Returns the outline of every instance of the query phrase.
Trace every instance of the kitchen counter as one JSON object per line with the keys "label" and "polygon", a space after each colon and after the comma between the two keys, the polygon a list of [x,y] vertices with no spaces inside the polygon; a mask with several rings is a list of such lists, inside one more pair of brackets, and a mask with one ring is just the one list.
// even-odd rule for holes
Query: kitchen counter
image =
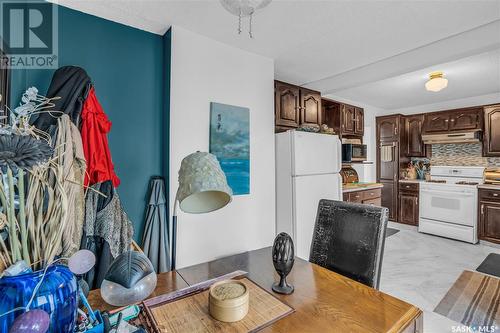
{"label": "kitchen counter", "polygon": [[374,189],[381,188],[383,187],[383,184],[379,183],[350,183],[346,184],[343,184],[343,193],[347,193],[359,191]]}
{"label": "kitchen counter", "polygon": [[477,188],[481,189],[485,189],[500,190],[500,184],[497,185],[493,184],[481,184],[477,186],[479,187]]}
{"label": "kitchen counter", "polygon": [[420,183],[425,182],[425,180],[419,179],[400,179],[399,182],[402,183]]}

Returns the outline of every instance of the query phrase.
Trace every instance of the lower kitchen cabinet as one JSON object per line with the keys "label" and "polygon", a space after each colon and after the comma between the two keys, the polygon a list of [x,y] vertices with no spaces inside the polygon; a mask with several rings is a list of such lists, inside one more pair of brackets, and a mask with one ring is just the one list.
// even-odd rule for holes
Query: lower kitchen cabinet
{"label": "lower kitchen cabinet", "polygon": [[381,206],[381,188],[369,189],[361,189],[360,190],[344,193],[344,201],[359,203],[370,205]]}
{"label": "lower kitchen cabinet", "polygon": [[411,225],[418,225],[419,217],[419,183],[410,183],[400,182],[399,185],[399,215],[398,222],[401,223]]}
{"label": "lower kitchen cabinet", "polygon": [[381,179],[379,182],[383,185],[383,189],[381,195],[381,205],[389,209],[389,220],[393,221],[397,221],[398,217],[397,211],[398,207],[398,197],[397,193],[398,189],[397,185],[397,181],[386,181]]}
{"label": "lower kitchen cabinet", "polygon": [[500,243],[500,190],[486,189],[480,189],[479,192],[479,229],[479,238],[482,240],[498,243]]}

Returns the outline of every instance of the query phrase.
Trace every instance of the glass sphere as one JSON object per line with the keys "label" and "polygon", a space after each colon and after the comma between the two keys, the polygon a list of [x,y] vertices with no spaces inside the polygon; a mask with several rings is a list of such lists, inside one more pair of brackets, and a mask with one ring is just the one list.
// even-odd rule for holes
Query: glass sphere
{"label": "glass sphere", "polygon": [[148,258],[142,253],[132,251],[128,251],[115,259],[108,270],[102,283],[100,289],[102,298],[109,304],[116,306],[124,306],[142,301],[150,295],[156,287],[157,281],[157,277],[152,264]]}
{"label": "glass sphere", "polygon": [[36,309],[24,313],[17,317],[10,329],[8,333],[45,333],[48,331],[50,323],[50,318],[47,312],[42,310]]}

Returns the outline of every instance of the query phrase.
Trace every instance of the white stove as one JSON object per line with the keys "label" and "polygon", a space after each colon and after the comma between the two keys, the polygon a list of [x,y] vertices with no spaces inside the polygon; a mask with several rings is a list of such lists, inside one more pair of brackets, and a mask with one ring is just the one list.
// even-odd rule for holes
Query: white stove
{"label": "white stove", "polygon": [[431,166],[431,181],[420,183],[419,225],[418,230],[422,232],[473,243],[477,243],[477,219],[478,185],[483,183],[484,167]]}

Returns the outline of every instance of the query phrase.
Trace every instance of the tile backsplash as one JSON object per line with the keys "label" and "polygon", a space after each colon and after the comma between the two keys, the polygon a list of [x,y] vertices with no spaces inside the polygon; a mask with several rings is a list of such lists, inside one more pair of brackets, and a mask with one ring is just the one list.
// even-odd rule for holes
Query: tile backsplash
{"label": "tile backsplash", "polygon": [[494,167],[492,166],[500,167],[500,158],[496,157],[482,157],[482,143],[467,143],[465,144],[438,144],[432,145],[431,165],[441,165],[464,166],[477,166]]}

